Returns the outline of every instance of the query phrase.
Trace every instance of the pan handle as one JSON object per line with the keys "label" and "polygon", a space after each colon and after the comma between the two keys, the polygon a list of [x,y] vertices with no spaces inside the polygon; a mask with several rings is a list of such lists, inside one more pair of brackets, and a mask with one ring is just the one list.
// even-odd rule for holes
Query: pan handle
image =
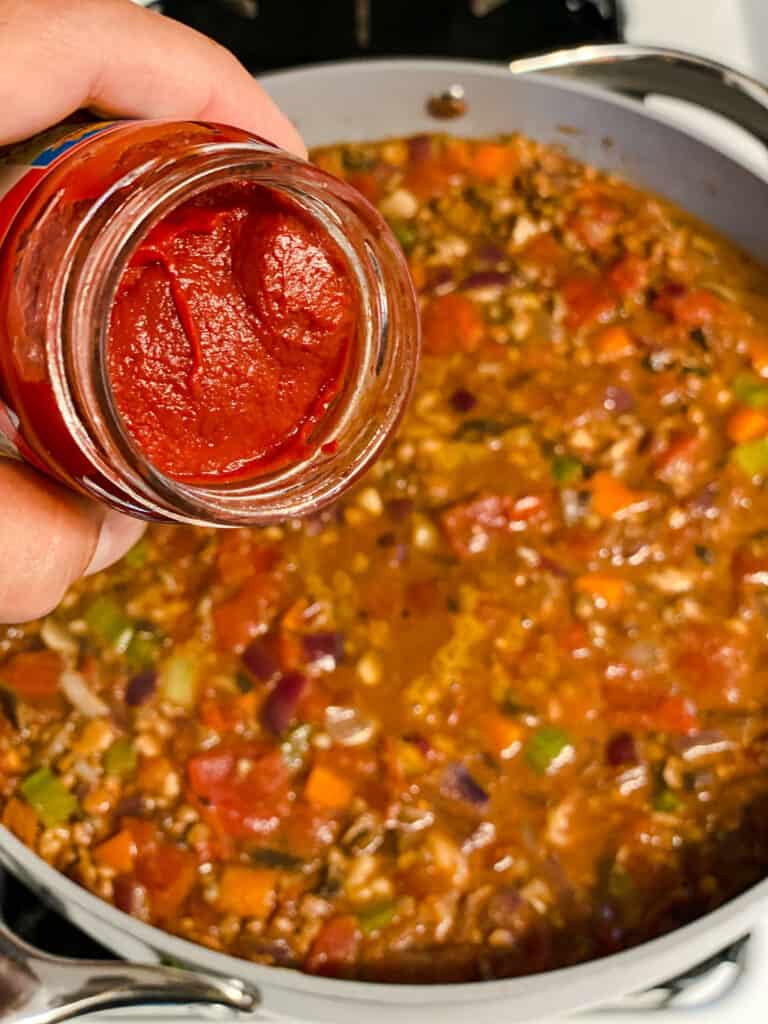
{"label": "pan handle", "polygon": [[629,44],[597,44],[559,50],[510,62],[509,69],[516,74],[546,72],[584,80],[636,98],[642,98],[651,93],[661,94],[692,102],[722,115],[741,127],[768,149],[768,88],[752,77],[713,60],[677,50]]}
{"label": "pan handle", "polygon": [[217,1004],[237,1011],[248,1012],[255,1010],[260,1003],[258,993],[241,982],[206,973],[156,965],[146,965],[119,961],[77,960],[47,955],[22,941],[0,922],[0,1021],[16,1024],[55,1024],[83,1014],[123,1006],[155,1004],[180,1004],[185,1007],[192,1003]]}

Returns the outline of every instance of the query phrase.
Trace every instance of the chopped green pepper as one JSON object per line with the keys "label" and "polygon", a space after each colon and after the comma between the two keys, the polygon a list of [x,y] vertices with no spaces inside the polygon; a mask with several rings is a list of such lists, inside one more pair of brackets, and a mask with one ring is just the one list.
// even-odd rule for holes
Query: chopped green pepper
{"label": "chopped green pepper", "polygon": [[541,775],[546,774],[570,757],[573,750],[573,745],[570,737],[566,732],[556,727],[544,727],[531,736],[526,745],[525,754],[526,761],[533,771]]}
{"label": "chopped green pepper", "polygon": [[58,777],[48,768],[41,768],[30,775],[21,783],[20,790],[27,802],[33,809],[42,823],[47,827],[54,827],[65,823],[79,810],[78,800],[64,785]]}
{"label": "chopped green pepper", "polygon": [[735,464],[745,473],[750,476],[756,476],[768,473],[768,438],[765,437],[738,445],[732,449],[731,457]]}
{"label": "chopped green pepper", "polygon": [[409,252],[415,243],[416,239],[416,232],[412,226],[400,222],[391,224],[391,228],[397,239],[400,245],[405,252]]}
{"label": "chopped green pepper", "polygon": [[675,792],[668,788],[663,788],[653,799],[653,806],[656,811],[664,813],[674,813],[681,808],[682,802]]}
{"label": "chopped green pepper", "polygon": [[147,560],[149,552],[149,542],[147,538],[142,538],[128,551],[124,557],[124,564],[129,568],[134,570],[142,568],[145,564]]}
{"label": "chopped green pepper", "polygon": [[751,373],[741,373],[734,379],[731,388],[735,398],[742,404],[754,409],[760,409],[768,406],[768,383]]}
{"label": "chopped green pepper", "polygon": [[557,483],[566,484],[572,483],[581,479],[583,474],[583,465],[579,460],[571,456],[565,456],[557,455],[553,457],[550,465],[552,476]]}
{"label": "chopped green pepper", "polygon": [[381,930],[391,923],[396,918],[396,904],[390,901],[372,906],[359,911],[357,915],[361,930],[365,933],[370,933]]}
{"label": "chopped green pepper", "polygon": [[126,647],[125,656],[131,668],[138,670],[152,666],[156,660],[161,644],[160,637],[148,630],[139,630],[134,633]]}
{"label": "chopped green pepper", "polygon": [[105,595],[96,598],[84,612],[84,618],[90,630],[102,640],[109,644],[119,651],[126,651],[133,634],[133,625],[115,600]]}
{"label": "chopped green pepper", "polygon": [[194,704],[197,696],[198,666],[192,658],[186,655],[175,654],[166,660],[161,669],[158,684],[158,691],[161,697],[175,704],[188,708]]}
{"label": "chopped green pepper", "polygon": [[476,443],[488,437],[501,435],[510,429],[511,424],[490,418],[473,418],[465,421],[458,427],[453,436],[455,440]]}
{"label": "chopped green pepper", "polygon": [[104,767],[109,774],[117,775],[123,777],[131,775],[136,770],[137,758],[137,752],[131,739],[127,737],[120,737],[107,749],[104,760]]}

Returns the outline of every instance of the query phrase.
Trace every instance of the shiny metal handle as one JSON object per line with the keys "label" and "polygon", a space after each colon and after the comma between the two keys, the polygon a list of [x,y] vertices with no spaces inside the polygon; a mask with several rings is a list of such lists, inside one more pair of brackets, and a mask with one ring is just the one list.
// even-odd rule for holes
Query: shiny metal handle
{"label": "shiny metal handle", "polygon": [[217,1004],[238,1011],[251,1012],[259,1005],[259,994],[240,982],[205,973],[154,965],[135,964],[122,961],[88,961],[49,956],[22,941],[0,922],[0,1021],[16,1024],[54,1024],[82,1014],[121,1006],[200,1003]]}
{"label": "shiny metal handle", "polygon": [[622,44],[598,44],[554,51],[538,56],[513,60],[508,66],[513,73],[549,72],[590,82],[635,98],[640,98],[651,93],[662,94],[689,101],[720,114],[734,122],[768,148],[768,88],[752,77],[713,60],[671,49]]}

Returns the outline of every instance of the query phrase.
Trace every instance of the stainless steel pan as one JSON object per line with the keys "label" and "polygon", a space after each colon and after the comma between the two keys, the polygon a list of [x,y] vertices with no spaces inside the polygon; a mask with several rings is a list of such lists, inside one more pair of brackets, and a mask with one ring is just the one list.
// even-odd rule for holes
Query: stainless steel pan
{"label": "stainless steel pan", "polygon": [[[768,141],[768,93],[762,85],[716,64],[665,51],[612,46],[579,49],[514,63],[511,68],[444,61],[389,61],[330,65],[276,74],[263,79],[267,88],[299,126],[310,145],[445,129],[472,136],[519,130],[545,141],[560,140],[582,159],[622,173],[691,210],[763,260],[768,260],[768,179],[758,165],[744,166],[644,110],[641,98],[648,92],[664,92],[698,101],[742,124],[764,147]],[[474,1024],[541,1020],[607,1002],[657,983],[708,957],[743,934],[768,906],[768,881],[764,881],[715,912],[661,938],[602,960],[526,978],[457,985],[393,986],[322,979],[279,968],[267,968],[219,954],[171,936],[120,913],[54,871],[0,827],[0,861],[73,922],[133,964],[97,965],[41,957],[0,931],[0,1018],[48,1023],[87,1009],[130,1002],[208,1000],[246,1009],[262,1004],[261,1014],[336,1024],[388,1024],[395,1017],[399,1024],[460,1024],[470,1013]],[[427,99],[456,85],[464,89],[468,112],[457,121],[437,123],[426,112]],[[196,973],[136,966],[171,959]],[[559,77],[513,73],[555,71]],[[627,94],[605,93],[605,85]]]}

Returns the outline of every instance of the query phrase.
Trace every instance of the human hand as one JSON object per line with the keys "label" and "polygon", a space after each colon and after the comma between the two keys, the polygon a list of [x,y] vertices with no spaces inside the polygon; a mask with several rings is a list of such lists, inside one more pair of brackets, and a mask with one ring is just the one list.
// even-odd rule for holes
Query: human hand
{"label": "human hand", "polygon": [[[304,156],[305,149],[298,133],[236,59],[213,41],[167,18],[136,6],[128,0],[0,0],[0,144],[30,137],[83,106],[111,116],[208,120],[234,125],[266,137],[284,148]],[[101,570],[122,556],[142,535],[144,524],[73,494],[20,463],[0,457],[0,622],[19,622],[44,615],[57,605],[67,588],[82,574]]]}

